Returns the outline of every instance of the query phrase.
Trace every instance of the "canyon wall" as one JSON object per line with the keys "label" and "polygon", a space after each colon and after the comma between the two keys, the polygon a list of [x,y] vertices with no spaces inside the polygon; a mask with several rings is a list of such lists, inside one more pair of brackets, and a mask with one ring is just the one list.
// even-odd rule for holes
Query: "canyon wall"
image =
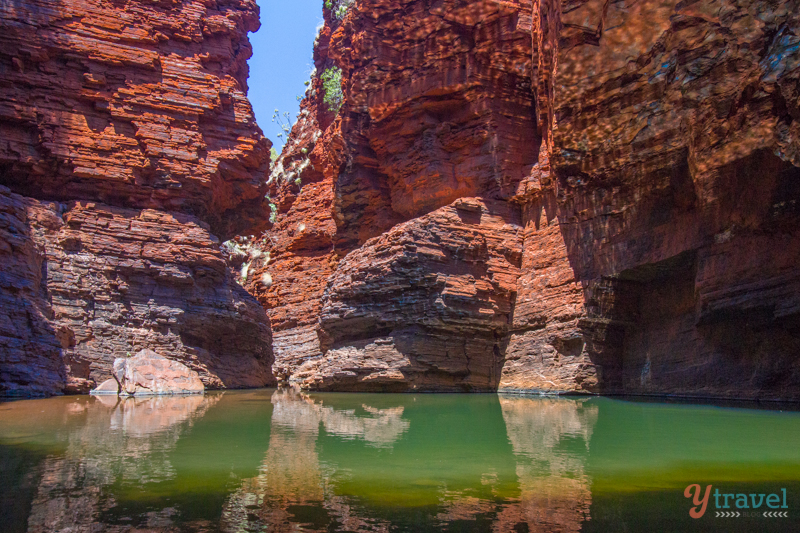
{"label": "canyon wall", "polygon": [[[646,2],[631,6],[598,2],[574,4],[562,12],[556,69],[551,70],[553,120],[548,125],[552,146],[553,189],[557,191],[562,232],[574,273],[584,282],[587,316],[583,330],[594,359],[603,369],[603,389],[609,391],[800,399],[800,157],[800,26],[798,2]],[[596,45],[578,38],[588,32],[586,21],[600,42]]]}
{"label": "canyon wall", "polygon": [[[800,399],[800,134],[800,33],[797,2],[569,1],[354,0],[341,18],[328,10],[313,53],[316,68],[297,123],[269,181],[277,221],[248,258],[247,288],[266,306],[275,334],[276,371],[282,379],[323,390],[494,390],[650,394]],[[341,96],[324,81],[341,68]]]}
{"label": "canyon wall", "polygon": [[256,2],[246,0],[143,2],[39,0],[31,2],[5,2],[0,9],[0,211],[0,253],[4,264],[0,273],[0,395],[84,392],[108,377],[112,360],[147,347],[198,370],[207,388],[259,386],[273,384],[270,324],[261,306],[236,283],[220,250],[220,242],[238,233],[263,229],[267,225],[264,176],[269,171],[269,144],[256,124],[246,95],[247,63],[251,50],[246,35],[259,27]]}

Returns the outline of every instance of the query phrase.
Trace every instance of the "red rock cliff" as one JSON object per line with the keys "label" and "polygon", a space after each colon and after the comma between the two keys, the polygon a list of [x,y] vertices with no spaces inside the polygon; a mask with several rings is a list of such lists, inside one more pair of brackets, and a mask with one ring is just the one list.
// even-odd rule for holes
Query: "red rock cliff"
{"label": "red rock cliff", "polygon": [[[277,222],[263,245],[269,249],[269,261],[261,264],[247,287],[266,305],[275,331],[276,371],[317,389],[358,388],[489,390],[499,387],[507,352],[519,357],[535,348],[549,355],[539,366],[551,368],[553,355],[564,354],[559,364],[568,368],[537,379],[541,388],[589,388],[597,384],[593,366],[576,346],[583,297],[572,276],[564,246],[540,253],[560,227],[552,216],[541,218],[541,143],[533,94],[532,10],[526,2],[480,2],[354,2],[341,21],[328,12],[314,53],[317,71],[297,125],[273,175],[271,192],[278,211]],[[523,264],[547,269],[544,284],[559,312],[519,303],[518,291],[533,291],[531,276],[520,277]],[[337,113],[328,108],[321,74],[341,68],[343,101]],[[530,389],[535,385],[520,377],[533,372],[525,362],[508,388]]]}
{"label": "red rock cliff", "polygon": [[661,0],[628,5],[588,1],[562,6],[556,66],[550,74],[552,120],[547,126],[552,142],[553,191],[557,194],[559,217],[572,268],[585,285],[587,317],[584,329],[593,359],[604,369],[603,390],[755,397],[799,398],[800,392],[800,215],[800,23],[798,2],[677,2]]}
{"label": "red rock cliff", "polygon": [[246,95],[247,63],[251,50],[245,34],[258,28],[258,7],[250,0],[130,2],[95,0],[83,2],[41,0],[3,3],[0,19],[0,186],[0,252],[3,256],[0,289],[5,319],[0,330],[0,393],[83,391],[107,376],[112,359],[148,347],[199,370],[207,386],[262,386],[273,382],[270,329],[262,308],[234,282],[220,251],[220,240],[239,232],[254,231],[266,225],[264,194],[270,144],[255,123]]}
{"label": "red rock cliff", "polygon": [[[709,396],[797,398],[800,387],[800,251],[798,247],[800,60],[797,2],[608,2],[411,0],[400,2],[355,0],[341,21],[328,12],[315,51],[316,73],[301,116],[270,184],[278,221],[262,246],[270,251],[247,286],[266,306],[274,324],[279,373],[313,389],[485,389],[687,394]],[[343,101],[338,113],[327,109],[320,73],[341,68]]]}

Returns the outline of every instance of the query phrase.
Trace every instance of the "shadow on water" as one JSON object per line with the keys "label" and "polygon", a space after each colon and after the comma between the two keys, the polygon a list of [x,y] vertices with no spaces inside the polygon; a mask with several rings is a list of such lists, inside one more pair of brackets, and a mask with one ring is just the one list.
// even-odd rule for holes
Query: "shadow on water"
{"label": "shadow on water", "polygon": [[73,397],[0,404],[0,497],[4,530],[42,532],[72,527],[82,531],[128,531],[132,528],[161,531],[645,531],[791,531],[795,520],[758,517],[716,518],[713,497],[702,520],[689,518],[690,501],[682,493],[692,482],[732,493],[779,493],[785,487],[790,514],[800,503],[800,414],[694,405],[630,402],[604,398],[547,398],[494,395],[301,394],[291,390],[210,393],[204,396],[140,399]]}
{"label": "shadow on water", "polygon": [[3,524],[3,531],[9,533],[24,533],[27,529],[28,517],[31,513],[31,505],[40,482],[39,466],[47,454],[34,452],[15,446],[0,446],[0,524]]}

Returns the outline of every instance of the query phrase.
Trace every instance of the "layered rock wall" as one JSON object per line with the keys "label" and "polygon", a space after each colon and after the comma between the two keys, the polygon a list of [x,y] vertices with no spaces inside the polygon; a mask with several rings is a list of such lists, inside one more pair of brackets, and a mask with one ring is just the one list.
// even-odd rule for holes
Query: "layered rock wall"
{"label": "layered rock wall", "polygon": [[247,61],[252,51],[245,34],[258,28],[258,7],[251,0],[141,2],[35,0],[4,2],[0,19],[0,51],[3,91],[0,97],[1,183],[21,194],[49,200],[87,200],[133,208],[147,208],[191,213],[211,224],[213,232],[224,239],[263,219],[263,174],[268,168],[269,142],[261,135],[246,97]]}
{"label": "layered rock wall", "polygon": [[51,394],[62,390],[66,384],[67,374],[60,357],[60,344],[56,337],[56,330],[51,321],[52,311],[47,293],[46,282],[47,271],[44,267],[45,250],[32,239],[25,198],[13,195],[4,187],[0,187],[0,256],[2,260],[0,272],[0,393],[11,394]]}
{"label": "layered rock wall", "polygon": [[269,178],[271,203],[276,219],[269,232],[252,244],[246,261],[247,269],[246,289],[255,295],[268,311],[273,332],[273,348],[276,354],[274,373],[282,379],[288,378],[304,361],[321,354],[316,328],[322,308],[322,298],[327,280],[334,272],[337,262],[344,253],[336,248],[337,227],[333,212],[335,167],[331,160],[337,155],[330,150],[330,138],[337,134],[332,126],[324,137],[320,121],[330,123],[331,118],[319,92],[311,91],[302,104],[300,116],[286,145]]}
{"label": "layered rock wall", "polygon": [[[588,317],[584,328],[598,363],[604,368],[604,391],[797,398],[800,382],[798,323],[800,215],[799,111],[800,101],[797,2],[646,2],[631,6],[598,2],[575,4],[563,12],[557,66],[553,73],[552,167],[566,246],[575,275],[585,281]],[[598,45],[572,39],[579,20],[596,29]]]}
{"label": "layered rock wall", "polygon": [[147,347],[196,369],[208,387],[263,386],[272,383],[269,321],[254,299],[235,283],[220,251],[220,241],[240,231],[256,231],[266,224],[265,180],[270,145],[256,124],[246,94],[247,63],[251,50],[245,34],[258,28],[258,7],[248,0],[154,2],[97,0],[78,2],[39,0],[32,2],[5,2],[0,8],[0,191],[3,264],[0,291],[7,320],[0,328],[0,394],[81,392],[109,377],[112,360]]}
{"label": "layered rock wall", "polygon": [[300,367],[293,377],[306,387],[328,390],[368,389],[485,391],[497,388],[522,251],[518,213],[505,202],[461,199],[451,205],[395,227],[344,257],[329,280],[320,317],[318,332],[325,355]]}
{"label": "layered rock wall", "polygon": [[[314,52],[317,74],[270,190],[279,215],[269,239],[270,263],[260,265],[257,276],[270,286],[249,285],[282,330],[282,374],[313,389],[484,388],[530,391],[632,393],[797,399],[800,382],[798,320],[800,162],[798,147],[800,53],[795,2],[696,2],[510,1],[363,2],[355,0],[340,21],[329,11]],[[505,214],[518,253],[500,284],[491,268],[497,225],[451,220],[464,200]],[[320,75],[332,68],[342,69],[342,108],[329,109]],[[486,251],[465,261],[460,253],[486,241]],[[458,279],[458,299],[448,297],[448,282]],[[464,240],[455,250],[447,242]]]}
{"label": "layered rock wall", "polygon": [[[402,2],[354,2],[341,21],[325,10],[326,22],[315,47],[316,75],[302,105],[302,112],[271,179],[270,193],[278,211],[277,222],[259,247],[269,252],[269,262],[260,261],[246,287],[267,307],[274,329],[277,373],[288,378],[311,359],[301,374],[319,387],[349,387],[352,380],[374,389],[384,378],[395,387],[452,388],[468,390],[496,388],[514,298],[516,273],[501,281],[492,281],[492,245],[463,262],[466,249],[494,240],[493,232],[513,234],[515,272],[521,260],[521,210],[508,200],[532,187],[529,177],[538,158],[539,142],[531,91],[530,8],[525,3],[503,2]],[[369,240],[410,219],[415,224],[397,227],[384,236],[395,242],[433,239],[427,247],[443,257],[432,261],[424,252],[403,258],[400,248],[392,252],[381,275],[391,276],[401,263],[410,265],[408,271],[397,274],[405,279],[390,296],[368,283],[354,296],[344,281],[335,289],[336,280],[371,263],[376,249]],[[440,300],[445,287],[420,285],[418,298],[404,296],[415,276],[429,277],[442,269],[476,270],[471,281],[464,279],[455,284],[487,283],[486,289],[466,291],[452,310]],[[379,335],[391,364],[379,359],[368,369],[337,372],[339,357],[332,353],[325,364],[318,358],[332,349],[348,352],[354,366]],[[342,102],[339,110],[331,110],[320,75],[333,69],[342,69]],[[456,212],[468,213],[454,239],[461,243],[454,249],[438,241]],[[349,332],[351,322],[332,311],[341,297],[358,315],[377,314]],[[388,319],[380,302],[368,309],[356,310],[374,288],[383,300],[396,299],[397,314]],[[485,309],[471,330],[452,317],[468,308]],[[509,231],[481,221],[481,208],[501,215]],[[423,359],[459,358],[460,363],[432,364],[424,379]],[[415,300],[430,302],[427,323],[416,316]],[[485,298],[504,299],[503,309],[495,318]],[[480,196],[472,208],[458,207],[455,199]],[[406,356],[398,355],[398,344],[410,344]],[[476,352],[468,365],[465,345]],[[386,375],[373,381],[363,378],[386,371]],[[361,260],[346,254],[359,249]],[[438,209],[431,219],[424,216]]]}

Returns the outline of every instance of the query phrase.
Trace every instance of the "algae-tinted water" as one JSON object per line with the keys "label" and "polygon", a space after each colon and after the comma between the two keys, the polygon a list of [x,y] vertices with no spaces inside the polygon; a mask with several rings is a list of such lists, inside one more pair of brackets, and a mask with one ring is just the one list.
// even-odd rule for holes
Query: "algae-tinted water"
{"label": "algae-tinted water", "polygon": [[[160,531],[796,531],[800,525],[800,413],[588,398],[580,399],[480,395],[300,394],[290,391],[258,391],[211,393],[204,396],[143,399],[72,397],[0,403],[0,531],[129,531],[135,528]],[[694,483],[726,493],[786,494],[786,508],[737,509],[731,497],[728,510],[717,508],[712,494],[703,518],[691,519],[684,489]],[[787,517],[764,517],[763,512],[787,512]],[[717,517],[723,511],[740,513],[740,517]]]}

